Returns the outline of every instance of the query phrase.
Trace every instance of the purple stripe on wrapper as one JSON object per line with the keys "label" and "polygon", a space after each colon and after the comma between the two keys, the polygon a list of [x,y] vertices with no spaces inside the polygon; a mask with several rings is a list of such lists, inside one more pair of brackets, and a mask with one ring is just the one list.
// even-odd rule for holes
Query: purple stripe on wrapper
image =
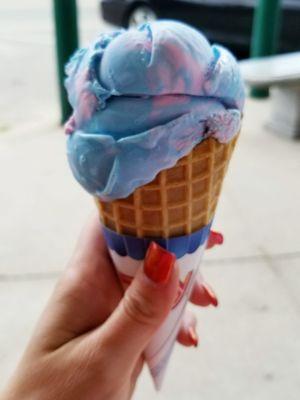
{"label": "purple stripe on wrapper", "polygon": [[103,233],[109,248],[121,256],[129,256],[134,259],[139,260],[144,259],[148,247],[151,242],[154,241],[167,250],[175,254],[178,260],[186,254],[190,254],[195,252],[199,246],[204,244],[209,234],[212,222],[201,229],[189,235],[167,238],[140,238],[133,236],[119,234],[103,226]]}
{"label": "purple stripe on wrapper", "polygon": [[125,243],[125,246],[127,250],[127,255],[130,255],[134,254],[133,258],[136,259],[144,259],[144,256],[148,247],[148,246],[143,239],[139,239],[137,245],[137,238],[133,236],[126,236],[125,240],[123,235],[120,235],[123,239]]}
{"label": "purple stripe on wrapper", "polygon": [[109,248],[114,249],[120,256],[124,256],[128,255],[128,252],[125,246],[126,242],[124,240],[122,236],[113,231],[108,229],[109,228],[104,228],[103,231],[106,242]]}

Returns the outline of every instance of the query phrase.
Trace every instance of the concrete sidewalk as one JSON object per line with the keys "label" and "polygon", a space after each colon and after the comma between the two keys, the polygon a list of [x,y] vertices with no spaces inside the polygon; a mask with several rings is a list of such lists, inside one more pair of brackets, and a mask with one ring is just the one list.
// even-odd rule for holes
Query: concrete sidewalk
{"label": "concrete sidewalk", "polygon": [[[266,101],[248,101],[242,133],[225,184],[213,228],[225,232],[225,245],[206,254],[203,272],[218,294],[221,304],[218,309],[194,309],[199,321],[200,345],[197,350],[177,347],[173,355],[163,391],[156,397],[146,370],[139,384],[135,400],[159,399],[258,400],[298,399],[300,388],[300,241],[299,207],[300,201],[300,144],[284,140],[263,129],[269,105]],[[0,134],[1,221],[0,228],[0,307],[1,311],[0,330],[0,368],[1,384],[9,376],[58,277],[69,257],[82,224],[93,208],[93,202],[74,181],[67,166],[63,133],[50,120]]]}

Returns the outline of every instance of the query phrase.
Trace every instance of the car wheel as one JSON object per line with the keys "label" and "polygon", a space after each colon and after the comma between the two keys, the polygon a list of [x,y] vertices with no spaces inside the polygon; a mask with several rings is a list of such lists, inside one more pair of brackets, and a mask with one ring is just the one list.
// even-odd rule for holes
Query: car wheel
{"label": "car wheel", "polygon": [[136,27],[144,23],[145,23],[157,20],[158,17],[154,10],[150,7],[146,5],[140,5],[133,9],[128,18],[128,27]]}

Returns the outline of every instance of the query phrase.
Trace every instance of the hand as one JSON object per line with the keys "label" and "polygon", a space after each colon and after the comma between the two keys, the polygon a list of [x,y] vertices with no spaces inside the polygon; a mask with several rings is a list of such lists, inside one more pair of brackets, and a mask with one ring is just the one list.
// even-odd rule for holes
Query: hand
{"label": "hand", "polygon": [[[124,294],[107,252],[98,220],[94,216],[81,235],[78,245],[68,266],[57,286],[38,324],[22,359],[1,398],[5,400],[61,400],[94,399],[121,400],[130,398],[143,365],[143,352],[153,334],[167,315],[171,308],[177,293],[178,281],[178,273],[174,264],[174,259],[167,251],[163,253],[164,261],[159,263],[164,272],[157,279],[157,260],[161,260],[159,246],[151,246],[155,249],[148,253],[144,269],[139,271],[133,282]],[[199,280],[195,285],[191,298],[194,303],[200,305],[217,304],[217,300],[211,289]],[[188,314],[177,338],[184,345],[195,345],[198,340],[195,329],[196,319]]]}
{"label": "hand", "polygon": [[[214,307],[218,307],[218,300],[214,292],[210,286],[205,282],[203,280],[200,274],[199,274],[196,279],[191,295],[190,300],[193,304],[200,306],[204,306],[213,305]],[[187,310],[185,313],[177,339],[180,344],[187,346],[198,346],[198,337],[196,331],[196,325],[197,321],[193,313]],[[224,240],[223,235],[220,233],[211,230],[207,243],[206,248],[208,249],[212,248],[216,245],[222,245]]]}

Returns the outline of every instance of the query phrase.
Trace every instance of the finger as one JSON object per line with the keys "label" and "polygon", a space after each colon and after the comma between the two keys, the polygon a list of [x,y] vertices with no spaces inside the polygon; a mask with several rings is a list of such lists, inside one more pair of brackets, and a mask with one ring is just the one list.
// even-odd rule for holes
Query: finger
{"label": "finger", "polygon": [[193,313],[192,313],[188,310],[187,310],[184,315],[179,332],[177,337],[177,341],[181,344],[187,347],[193,346],[196,347],[198,346],[198,340],[199,342],[198,336],[196,331],[196,327],[197,321]]}
{"label": "finger", "polygon": [[86,290],[89,294],[92,290],[97,295],[94,299],[93,303],[99,306],[101,302],[105,301],[106,308],[111,311],[116,307],[122,296],[122,290],[111,260],[108,253],[99,218],[95,213],[93,213],[81,233],[74,252],[66,270],[58,284],[57,293],[53,294],[57,297],[60,295],[65,298],[67,296],[72,297],[76,296],[83,302]]}
{"label": "finger", "polygon": [[132,283],[125,293],[124,297],[115,311],[105,324],[96,331],[93,340],[100,342],[105,349],[118,356],[118,365],[122,364],[122,368],[130,368],[140,356],[153,335],[166,317],[171,309],[177,294],[178,284],[178,273],[175,264],[175,256],[154,243],[152,243],[149,248],[144,263],[144,267],[140,269]]}
{"label": "finger", "polygon": [[36,334],[45,338],[44,346],[56,348],[75,337],[96,327],[101,323],[105,321],[116,307],[121,299],[123,293],[111,261],[108,255],[104,239],[102,234],[100,222],[96,215],[92,215],[88,222],[82,231],[73,255],[66,270],[63,274],[42,316],[36,330]]}
{"label": "finger", "polygon": [[207,306],[212,305],[215,307],[219,306],[218,305],[218,300],[216,295],[213,290],[207,283],[203,282],[202,278],[198,275],[195,281],[190,298],[190,301],[194,304],[200,306],[206,307]]}
{"label": "finger", "polygon": [[63,278],[67,277],[71,282],[73,276],[79,279],[87,279],[96,282],[107,282],[107,280],[116,275],[114,268],[111,268],[112,264],[108,253],[99,218],[97,214],[93,213],[88,220],[81,233],[71,259],[68,265],[66,272],[63,277]]}
{"label": "finger", "polygon": [[224,238],[222,234],[218,232],[212,231],[211,229],[207,243],[206,248],[209,249],[215,246],[216,245],[222,245],[224,241]]}

